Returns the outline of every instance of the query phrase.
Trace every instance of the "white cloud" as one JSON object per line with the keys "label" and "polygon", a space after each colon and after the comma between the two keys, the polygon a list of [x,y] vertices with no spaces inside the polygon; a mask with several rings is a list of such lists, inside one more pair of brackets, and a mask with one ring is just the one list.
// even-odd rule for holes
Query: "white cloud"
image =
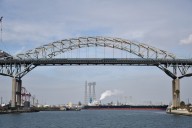
{"label": "white cloud", "polygon": [[187,38],[180,40],[180,44],[192,44],[192,34],[190,34]]}

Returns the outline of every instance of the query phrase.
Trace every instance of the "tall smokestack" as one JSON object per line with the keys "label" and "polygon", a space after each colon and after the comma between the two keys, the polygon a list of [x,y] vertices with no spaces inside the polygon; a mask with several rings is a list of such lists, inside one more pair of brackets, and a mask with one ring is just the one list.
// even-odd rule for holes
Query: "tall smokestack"
{"label": "tall smokestack", "polygon": [[93,95],[92,98],[93,96],[93,101],[96,101],[96,97],[95,88],[96,82],[94,82],[92,83],[93,89]]}
{"label": "tall smokestack", "polygon": [[88,104],[87,99],[87,81],[85,81],[85,98],[84,96],[85,100],[84,98],[84,104],[87,105]]}
{"label": "tall smokestack", "polygon": [[92,95],[91,88],[92,84],[90,83],[88,83],[89,89],[89,103],[93,102],[92,101]]}
{"label": "tall smokestack", "polygon": [[37,107],[39,105],[38,100],[37,98],[36,105]]}

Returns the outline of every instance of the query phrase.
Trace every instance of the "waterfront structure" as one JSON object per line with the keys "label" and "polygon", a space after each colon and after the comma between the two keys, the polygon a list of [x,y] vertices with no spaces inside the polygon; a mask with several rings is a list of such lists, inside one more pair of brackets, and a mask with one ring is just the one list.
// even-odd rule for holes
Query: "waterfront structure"
{"label": "waterfront structure", "polygon": [[[179,107],[180,97],[180,79],[192,76],[192,72],[190,72],[192,67],[192,59],[188,59],[178,58],[173,54],[163,50],[147,45],[148,44],[139,43],[120,38],[102,37],[80,37],[78,38],[66,39],[41,46],[37,48],[15,55],[17,56],[12,56],[3,51],[0,50],[0,75],[8,76],[12,77],[12,101],[11,106],[14,107],[16,106],[16,102],[20,102],[19,89],[22,82],[21,80],[25,75],[38,66],[46,66],[55,65],[53,66],[62,65],[111,65],[144,66],[156,66],[164,72],[173,79],[172,82],[172,97],[173,97],[172,101],[173,107]],[[85,47],[101,47],[105,48],[107,47],[124,51],[133,54],[141,58],[127,58],[123,59],[113,58],[105,58],[105,51],[104,54],[104,58],[97,58],[93,59],[89,58],[79,58],[75,59],[71,58],[60,58],[54,59],[54,57],[60,54],[76,49]]]}

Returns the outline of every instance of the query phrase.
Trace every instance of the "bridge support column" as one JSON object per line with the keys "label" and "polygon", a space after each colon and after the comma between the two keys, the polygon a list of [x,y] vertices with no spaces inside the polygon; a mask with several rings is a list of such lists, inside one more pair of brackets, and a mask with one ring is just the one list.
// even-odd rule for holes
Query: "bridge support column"
{"label": "bridge support column", "polygon": [[180,81],[177,77],[177,79],[174,79],[172,82],[172,93],[173,99],[172,103],[173,107],[180,107]]}
{"label": "bridge support column", "polygon": [[11,107],[16,107],[16,93],[17,79],[16,78],[12,78],[12,94]]}
{"label": "bridge support column", "polygon": [[21,94],[22,80],[14,78],[12,78],[12,94],[11,107],[13,107],[13,108],[17,106],[21,106]]}
{"label": "bridge support column", "polygon": [[17,106],[19,106],[20,108],[21,104],[21,94],[22,80],[20,79],[18,80],[17,81],[16,94],[16,100]]}

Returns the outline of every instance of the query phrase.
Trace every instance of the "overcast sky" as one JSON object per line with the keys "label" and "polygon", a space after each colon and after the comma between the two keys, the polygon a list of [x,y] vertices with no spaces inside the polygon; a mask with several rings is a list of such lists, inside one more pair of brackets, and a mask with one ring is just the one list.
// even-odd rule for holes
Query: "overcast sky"
{"label": "overcast sky", "polygon": [[[192,1],[190,0],[51,0],[34,0],[30,1],[22,0],[0,0],[0,17],[3,16],[3,23],[2,42],[0,42],[0,49],[5,51],[13,55],[58,40],[83,36],[98,36],[117,37],[143,43],[171,52],[180,58],[192,58]],[[58,67],[38,67],[22,78],[24,86],[34,95],[38,98],[40,103],[45,104],[62,104],[70,102],[76,103],[79,101],[84,102],[84,84],[86,80],[89,82],[96,82],[96,94],[98,100],[102,92],[109,90],[118,90],[121,92],[119,95],[104,99],[103,103],[120,101],[138,104],[142,104],[151,102],[154,103],[163,103],[168,104],[171,100],[172,79],[159,69],[155,67],[101,66],[60,66]],[[11,78],[0,75],[0,96],[2,96],[5,102],[9,102],[11,95]],[[192,103],[192,78],[183,78],[181,81],[181,97],[185,102],[189,98]],[[108,48],[108,54],[112,53]]]}

